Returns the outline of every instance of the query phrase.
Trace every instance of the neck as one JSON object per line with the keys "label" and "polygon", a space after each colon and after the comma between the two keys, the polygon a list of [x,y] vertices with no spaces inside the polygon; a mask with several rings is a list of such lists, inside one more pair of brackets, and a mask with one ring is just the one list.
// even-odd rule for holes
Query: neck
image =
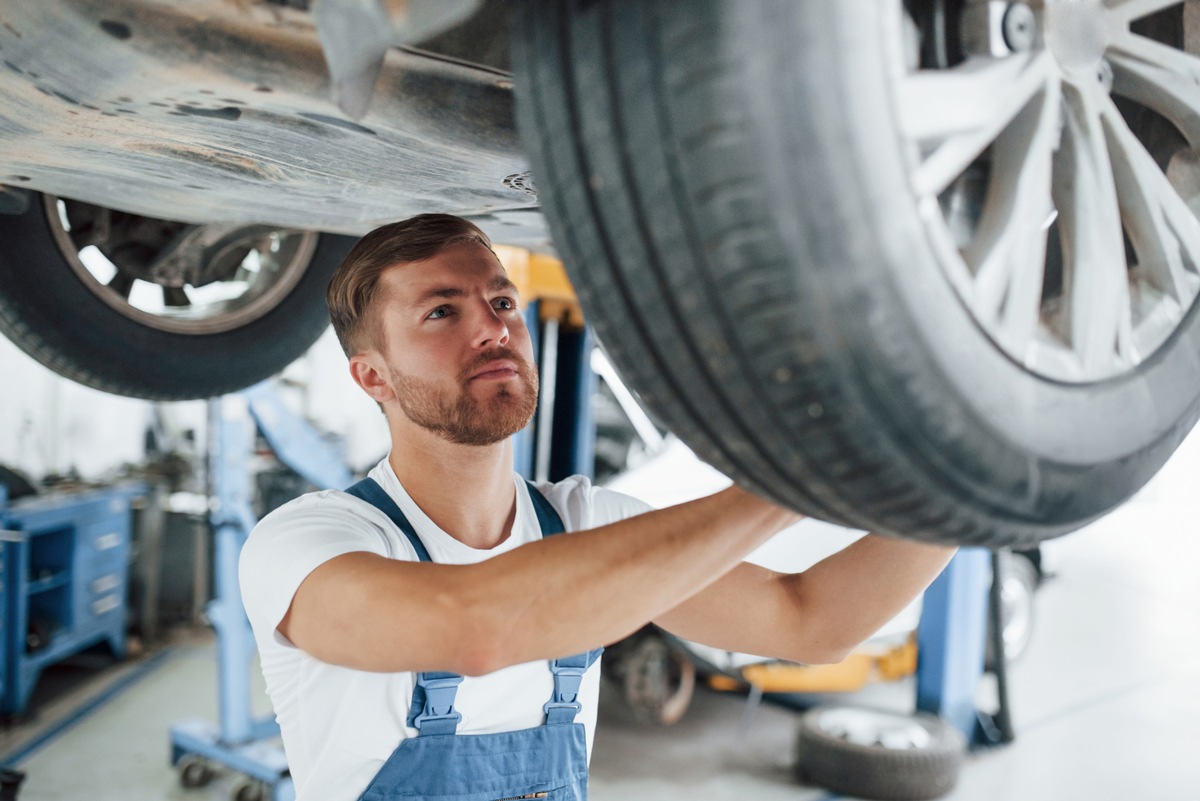
{"label": "neck", "polygon": [[449,535],[472,548],[490,549],[509,537],[515,515],[515,495],[513,473],[513,451],[511,437],[491,446],[470,446],[456,444],[413,424],[401,415],[389,415],[392,446],[389,462],[406,491],[428,517]]}

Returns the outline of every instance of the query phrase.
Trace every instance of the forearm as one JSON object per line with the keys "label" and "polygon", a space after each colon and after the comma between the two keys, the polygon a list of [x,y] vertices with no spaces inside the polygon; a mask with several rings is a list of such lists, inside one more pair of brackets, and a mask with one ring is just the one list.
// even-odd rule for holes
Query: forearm
{"label": "forearm", "polygon": [[297,646],[324,661],[358,669],[383,672],[441,670],[477,675],[515,664],[581,652],[624,637],[664,611],[688,599],[739,564],[750,551],[800,517],[733,487],[715,495],[592,530],[550,537],[473,565],[424,564],[386,558],[372,553],[346,553],[321,565],[301,584],[278,630]]}
{"label": "forearm", "polygon": [[657,624],[680,637],[724,650],[813,664],[837,662],[896,615],[937,576],[953,553],[953,549],[869,536],[798,574],[783,574],[745,562],[719,579],[714,585],[654,620]]}
{"label": "forearm", "polygon": [[956,548],[869,535],[802,572],[779,578],[791,602],[789,612],[794,621],[783,630],[792,632],[792,637],[780,645],[801,662],[806,651],[824,654],[843,655],[871,636],[921,594],[941,572],[955,553]]}
{"label": "forearm", "polygon": [[551,538],[472,566],[464,576],[471,607],[484,617],[494,651],[482,660],[486,669],[577,652],[617,640],[703,589],[734,566],[773,534],[800,518],[733,487],[713,496],[592,530]]}

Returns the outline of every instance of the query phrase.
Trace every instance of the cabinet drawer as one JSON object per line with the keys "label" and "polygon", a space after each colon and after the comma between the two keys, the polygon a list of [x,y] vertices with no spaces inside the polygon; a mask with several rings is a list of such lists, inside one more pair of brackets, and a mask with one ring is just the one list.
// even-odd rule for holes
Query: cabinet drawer
{"label": "cabinet drawer", "polygon": [[124,605],[122,593],[116,592],[112,592],[93,599],[88,605],[88,610],[93,617],[99,618],[111,613],[123,610]]}

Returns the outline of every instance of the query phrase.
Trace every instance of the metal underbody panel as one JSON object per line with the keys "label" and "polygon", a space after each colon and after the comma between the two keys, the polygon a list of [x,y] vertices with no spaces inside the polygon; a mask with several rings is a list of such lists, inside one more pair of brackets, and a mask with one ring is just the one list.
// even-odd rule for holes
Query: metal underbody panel
{"label": "metal underbody panel", "polygon": [[351,121],[331,99],[330,77],[310,12],[264,2],[123,0],[7,0],[0,4],[0,184],[42,191],[144,215],[196,223],[259,222],[298,228],[355,233],[417,213],[439,211],[474,216],[497,241],[544,248],[550,239],[531,190],[515,127],[511,81],[506,73],[407,48],[388,50],[366,115]]}

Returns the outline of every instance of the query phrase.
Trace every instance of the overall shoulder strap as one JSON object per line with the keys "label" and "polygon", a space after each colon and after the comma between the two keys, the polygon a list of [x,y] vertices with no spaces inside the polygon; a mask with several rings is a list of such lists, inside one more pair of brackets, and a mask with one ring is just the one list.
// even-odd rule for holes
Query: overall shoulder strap
{"label": "overall shoulder strap", "polygon": [[[549,664],[554,680],[554,689],[552,697],[544,706],[547,725],[567,725],[572,723],[581,708],[578,698],[583,676],[605,649],[601,647],[594,650],[553,660]],[[535,485],[527,480],[530,497],[535,509],[543,537],[566,532],[566,528],[561,516],[550,502]]]}
{"label": "overall shoulder strap", "polygon": [[420,562],[431,562],[432,560],[427,550],[412,526],[393,499],[382,488],[374,479],[367,477],[347,488],[345,492],[369,503],[385,514],[405,535],[416,551]]}
{"label": "overall shoulder strap", "polygon": [[[457,688],[464,678],[456,674],[440,672],[426,672],[417,674],[407,724],[417,729],[420,735],[454,734],[462,716],[454,709]],[[347,488],[345,492],[373,505],[385,514],[405,535],[416,551],[420,562],[432,562],[431,557],[411,524],[395,502],[376,481],[368,477]]]}
{"label": "overall shoulder strap", "polygon": [[566,529],[562,518],[551,503],[545,496],[532,482],[526,480],[530,497],[536,513],[542,535],[547,536],[555,534],[564,533]]}

